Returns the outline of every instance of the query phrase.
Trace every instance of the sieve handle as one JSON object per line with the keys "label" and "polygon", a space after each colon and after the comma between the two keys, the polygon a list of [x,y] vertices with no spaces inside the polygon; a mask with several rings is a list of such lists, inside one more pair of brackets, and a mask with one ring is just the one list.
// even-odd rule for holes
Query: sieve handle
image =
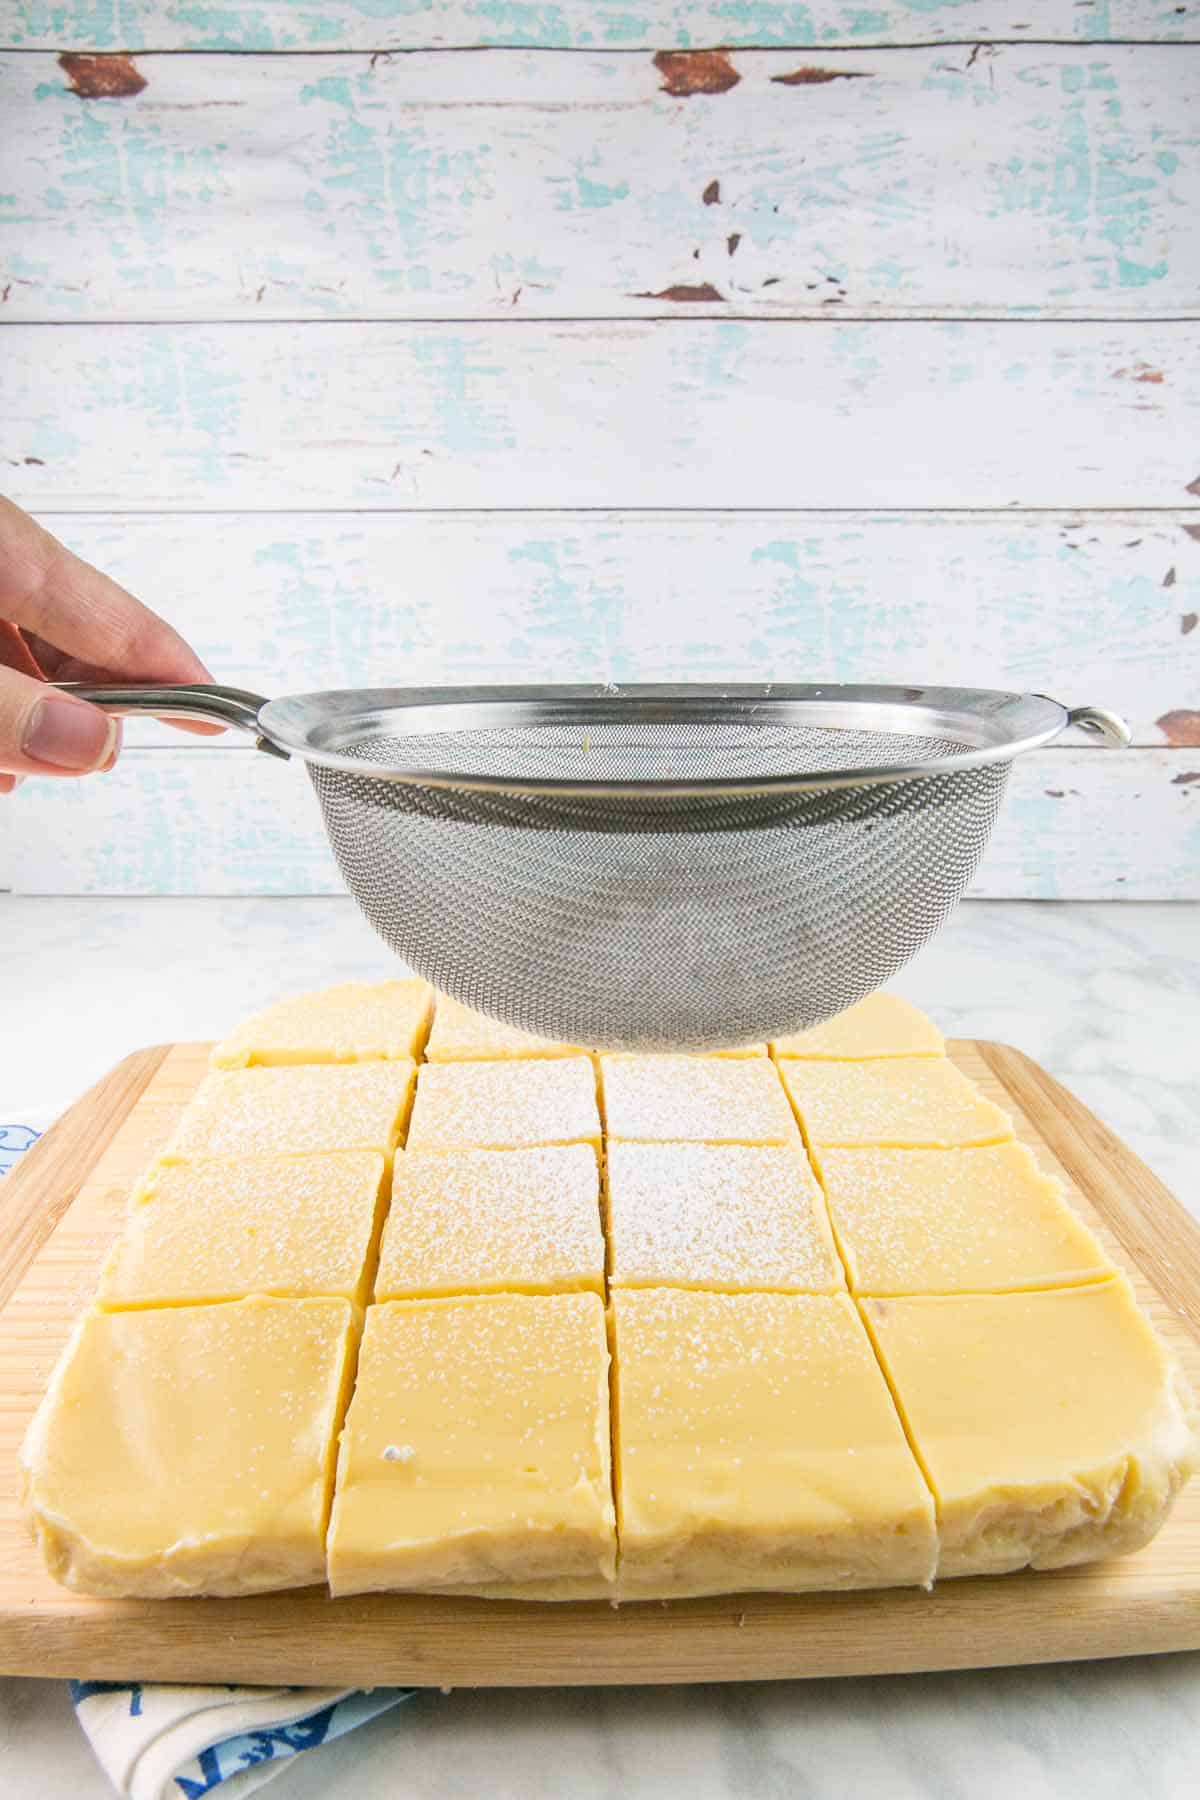
{"label": "sieve handle", "polygon": [[66,682],[57,684],[62,690],[109,713],[124,715],[146,715],[161,719],[194,719],[242,730],[255,737],[258,748],[287,760],[287,752],[280,750],[261,734],[258,715],[266,702],[265,698],[250,691],[210,684],[119,685]]}
{"label": "sieve handle", "polygon": [[1104,708],[1085,706],[1068,710],[1067,725],[1080,728],[1092,735],[1100,737],[1110,746],[1121,748],[1128,747],[1132,740],[1132,732],[1126,721],[1118,715]]}

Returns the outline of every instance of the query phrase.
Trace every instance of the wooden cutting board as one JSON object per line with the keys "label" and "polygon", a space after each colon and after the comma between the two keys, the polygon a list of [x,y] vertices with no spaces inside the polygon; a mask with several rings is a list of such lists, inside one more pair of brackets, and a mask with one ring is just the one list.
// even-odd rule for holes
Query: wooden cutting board
{"label": "wooden cutting board", "polygon": [[[141,1052],[122,1063],[52,1128],[0,1187],[0,1531],[0,1672],[88,1679],[320,1684],[508,1685],[684,1682],[910,1671],[1102,1657],[1200,1647],[1200,1477],[1191,1483],[1156,1541],[1132,1557],[1077,1570],[945,1582],[930,1593],[903,1590],[819,1596],[750,1595],[611,1608],[607,1603],[547,1606],[383,1594],[333,1602],[319,1589],[239,1600],[97,1601],[72,1595],[47,1577],[19,1514],[15,1455],[27,1421],[120,1222],[128,1186],[167,1136],[204,1070],[207,1045],[178,1045]],[[949,1046],[954,1062],[1015,1117],[1018,1133],[1068,1185],[1075,1205],[1134,1279],[1141,1299],[1200,1390],[1200,1227],[1113,1135],[1043,1071],[1015,1049],[962,1040]]]}

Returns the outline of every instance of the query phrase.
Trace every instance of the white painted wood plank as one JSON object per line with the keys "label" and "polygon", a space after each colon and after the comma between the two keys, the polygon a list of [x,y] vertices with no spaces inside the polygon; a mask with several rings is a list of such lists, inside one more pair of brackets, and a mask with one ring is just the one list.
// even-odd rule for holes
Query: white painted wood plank
{"label": "white painted wood plank", "polygon": [[492,44],[553,48],[609,46],[626,48],[740,44],[761,46],[931,42],[1034,37],[1087,41],[1115,38],[1174,40],[1200,34],[1200,11],[1195,0],[881,0],[640,0],[554,0],[441,0],[418,6],[409,0],[182,0],[14,0],[0,19],[0,35],[6,44],[101,50],[176,49],[307,50],[447,47]]}
{"label": "white painted wood plank", "polygon": [[[167,615],[224,681],[270,695],[328,686],[618,680],[877,681],[1031,689],[1120,709],[1143,744],[1164,743],[1163,719],[1194,705],[1200,690],[1200,533],[1190,535],[1187,515],[906,515],[608,514],[43,516],[43,522],[72,548]],[[167,742],[161,725],[136,728],[140,742]]]}
{"label": "white painted wood plank", "polygon": [[[793,316],[1051,315],[1196,316],[1200,303],[1200,45],[1194,47],[1014,48],[832,53],[817,70],[788,53],[749,53],[738,59],[739,83],[721,96],[672,98],[650,56],[502,54],[355,57],[162,56],[137,63],[142,90],[122,98],[81,99],[78,78],[49,55],[0,58],[6,141],[0,215],[0,318],[17,319],[636,317],[667,312]],[[788,85],[798,66],[830,78]]]}
{"label": "white painted wood plank", "polygon": [[[3,806],[8,829],[0,844],[0,884],[21,893],[146,894],[314,894],[340,891],[338,875],[322,832],[316,801],[302,772],[249,750],[220,755],[209,747],[128,751],[111,775],[79,781],[27,781]],[[1017,760],[1003,813],[972,892],[989,898],[1200,898],[1200,751],[1088,749],[1052,750]]]}
{"label": "white painted wood plank", "polygon": [[1193,422],[1200,397],[1200,323],[1159,325],[1150,346],[1143,325],[674,322],[442,325],[11,326],[7,332],[0,448],[14,498],[32,507],[88,510],[226,508],[846,508],[1185,506],[1198,478]]}

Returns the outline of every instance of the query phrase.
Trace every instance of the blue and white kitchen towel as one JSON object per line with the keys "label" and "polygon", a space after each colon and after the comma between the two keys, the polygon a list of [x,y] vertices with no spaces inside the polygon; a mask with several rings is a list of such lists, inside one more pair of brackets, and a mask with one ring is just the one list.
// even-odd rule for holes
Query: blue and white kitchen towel
{"label": "blue and white kitchen towel", "polygon": [[[378,1688],[368,1692],[340,1688],[200,1686],[72,1681],[69,1686],[78,1719],[116,1792],[133,1800],[193,1800],[220,1790],[221,1800],[241,1800],[282,1772],[296,1755],[329,1743],[411,1697],[418,1689]],[[0,1123],[0,1175],[9,1170],[61,1109],[40,1106],[20,1108],[6,1115],[19,1123]]]}
{"label": "blue and white kitchen towel", "polygon": [[335,1740],[412,1696],[416,1689],[379,1688],[369,1692],[330,1688],[261,1688],[71,1682],[70,1687],[77,1717],[115,1790],[132,1800],[192,1800],[220,1791],[220,1800],[232,1800],[255,1792],[285,1769],[293,1757]]}

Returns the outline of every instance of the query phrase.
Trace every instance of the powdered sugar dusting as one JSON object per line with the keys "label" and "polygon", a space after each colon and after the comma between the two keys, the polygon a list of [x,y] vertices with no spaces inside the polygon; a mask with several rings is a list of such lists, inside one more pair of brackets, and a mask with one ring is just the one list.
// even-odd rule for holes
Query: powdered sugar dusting
{"label": "powdered sugar dusting", "polygon": [[368,1148],[390,1153],[401,1131],[415,1070],[410,1058],[393,1061],[338,1065],[319,1064],[260,1067],[210,1073],[202,1082],[180,1120],[166,1154],[169,1159],[198,1156],[243,1156]]}
{"label": "powdered sugar dusting", "polygon": [[781,1057],[865,1059],[921,1054],[937,1055],[944,1052],[944,1039],[935,1024],[903,997],[878,991],[814,1028],[784,1037],[771,1043],[772,1054]]}
{"label": "powdered sugar dusting", "polygon": [[384,1165],[383,1155],[373,1152],[351,1152],[299,1157],[275,1156],[241,1160],[221,1159],[156,1166],[145,1178],[104,1276],[100,1297],[106,1304],[166,1304],[188,1300],[218,1300],[258,1293],[297,1296],[336,1294],[355,1298],[371,1238]]}
{"label": "powdered sugar dusting", "polygon": [[808,1407],[835,1384],[865,1385],[888,1415],[892,1409],[864,1329],[848,1297],[766,1293],[728,1294],[664,1289],[620,1290],[613,1294],[623,1463],[655,1443],[694,1439],[730,1459],[764,1441],[785,1444],[794,1429],[795,1409]]}
{"label": "powdered sugar dusting", "polygon": [[380,1301],[411,1294],[507,1288],[603,1287],[604,1248],[599,1209],[599,1174],[595,1152],[589,1144],[500,1151],[402,1152],[396,1159],[392,1204],[386,1228],[375,1291]]}
{"label": "powdered sugar dusting", "polygon": [[314,992],[285,997],[239,1023],[212,1052],[213,1067],[234,1068],[256,1063],[293,1062],[338,1062],[401,1058],[418,1053],[432,1003],[432,988],[418,977],[376,983],[348,982]]}
{"label": "powdered sugar dusting", "polygon": [[824,1201],[803,1153],[790,1148],[735,1145],[613,1143],[608,1156],[608,1193],[613,1283],[627,1285],[678,1284],[749,1289],[786,1289],[830,1293],[845,1286],[825,1216]]}
{"label": "powdered sugar dusting", "polygon": [[858,1063],[833,1061],[784,1061],[777,1065],[799,1114],[810,1145],[894,1144],[904,1147],[936,1147],[984,1143],[1012,1137],[1011,1120],[944,1057],[906,1057]]}
{"label": "powdered sugar dusting", "polygon": [[410,1149],[510,1148],[600,1140],[600,1121],[596,1103],[594,1067],[589,1057],[577,1056],[545,1061],[430,1063],[421,1067],[407,1144]]}
{"label": "powdered sugar dusting", "polygon": [[715,1058],[667,1054],[663,1055],[603,1055],[600,1062],[607,1131],[610,1138],[637,1141],[681,1141],[795,1145],[799,1142],[795,1121],[772,1064],[761,1058]]}
{"label": "powdered sugar dusting", "polygon": [[542,1038],[480,1013],[447,996],[439,994],[432,1028],[426,1050],[428,1061],[479,1060],[518,1058],[557,1057],[584,1053],[580,1047]]}
{"label": "powdered sugar dusting", "polygon": [[1068,1282],[1112,1273],[1103,1251],[1069,1207],[1057,1182],[1042,1174],[1023,1145],[1009,1143],[986,1147],[934,1150],[883,1148],[831,1148],[821,1151],[821,1174],[855,1289],[862,1292],[887,1294],[986,1291]]}
{"label": "powdered sugar dusting", "polygon": [[[426,1582],[522,1577],[533,1552],[539,1576],[612,1571],[615,1541],[608,1458],[607,1393],[608,1353],[599,1295],[505,1296],[403,1301],[373,1306],[368,1312],[356,1389],[347,1418],[330,1548],[333,1560],[362,1549],[378,1558],[418,1558]],[[385,1483],[404,1498],[392,1507],[378,1498]]]}

